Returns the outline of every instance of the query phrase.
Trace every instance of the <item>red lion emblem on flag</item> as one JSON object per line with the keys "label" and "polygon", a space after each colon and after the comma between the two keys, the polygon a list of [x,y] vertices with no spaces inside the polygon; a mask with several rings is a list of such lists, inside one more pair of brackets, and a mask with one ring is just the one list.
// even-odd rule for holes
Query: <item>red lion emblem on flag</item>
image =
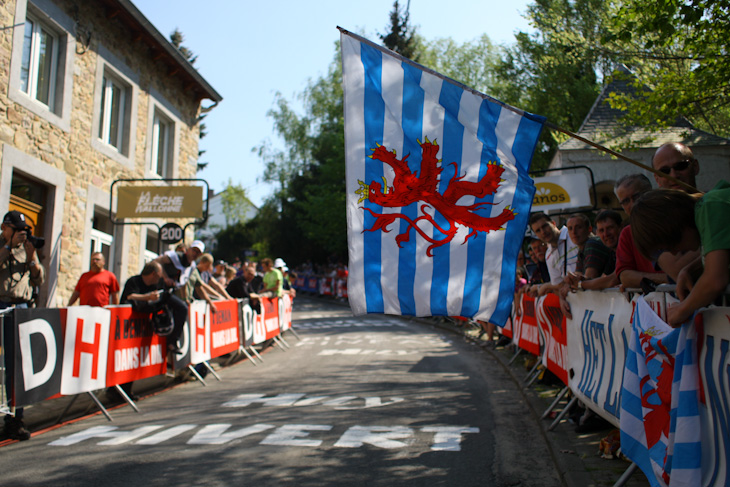
{"label": "red lion emblem on flag", "polygon": [[[465,196],[481,198],[494,194],[503,180],[501,176],[505,168],[497,163],[489,163],[487,173],[477,182],[463,181],[464,175],[452,179],[443,194],[439,193],[437,188],[443,168],[436,156],[440,147],[435,140],[431,142],[426,138],[425,142],[418,141],[422,151],[422,160],[419,176],[410,170],[407,163],[408,155],[399,160],[395,150],[391,151],[377,143],[370,158],[377,160],[389,165],[396,173],[390,188],[384,176],[382,189],[380,182],[372,181],[368,184],[359,179],[360,188],[355,193],[360,194],[359,204],[366,200],[383,207],[404,207],[416,202],[424,202],[420,207],[422,215],[412,219],[402,213],[383,214],[364,207],[376,220],[370,228],[362,231],[372,231],[381,230],[387,233],[389,225],[399,218],[403,219],[409,223],[408,229],[395,237],[399,248],[403,242],[409,241],[410,229],[415,229],[423,238],[431,243],[427,250],[427,256],[432,257],[433,249],[448,243],[454,238],[460,225],[472,230],[465,238],[463,244],[478,233],[503,230],[506,223],[514,218],[516,213],[508,206],[497,217],[487,217],[479,215],[475,211],[493,203],[481,202],[470,205],[457,205],[458,201]],[[417,225],[424,219],[445,236],[440,239],[433,238]],[[449,223],[448,228],[442,228],[426,210],[432,209],[442,215]],[[457,164],[452,161],[453,168],[457,170]]]}

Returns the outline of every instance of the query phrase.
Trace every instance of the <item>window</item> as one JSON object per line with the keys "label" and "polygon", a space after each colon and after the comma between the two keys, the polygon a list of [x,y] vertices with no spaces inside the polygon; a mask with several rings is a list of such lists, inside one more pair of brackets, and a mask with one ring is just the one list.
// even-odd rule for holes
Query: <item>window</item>
{"label": "window", "polygon": [[125,153],[126,143],[125,136],[126,138],[127,102],[129,88],[113,77],[109,75],[105,74],[103,78],[101,90],[101,112],[98,137],[105,143],[115,148],[121,153]]}
{"label": "window", "polygon": [[74,21],[51,0],[37,0],[31,1],[18,0],[15,7],[10,64],[9,81],[7,95],[10,100],[67,132],[71,130],[70,120],[72,104],[73,67],[75,54],[73,47],[76,43],[73,35]]}
{"label": "window", "polygon": [[157,110],[154,115],[151,145],[152,147],[149,170],[150,174],[155,174],[163,178],[170,178],[170,172],[173,150],[174,124]]}
{"label": "window", "polygon": [[58,67],[59,36],[54,33],[47,27],[32,16],[28,16],[25,23],[25,27],[20,78],[21,90],[32,98],[49,107],[55,106],[56,74]]}
{"label": "window", "polygon": [[144,262],[147,263],[153,260],[158,257],[159,241],[157,231],[148,229],[146,233],[146,238],[144,256]]}
{"label": "window", "polygon": [[107,269],[113,270],[114,264],[113,225],[110,220],[108,215],[102,211],[95,208],[92,226],[90,242],[90,254],[96,252],[101,252],[104,256],[107,265]]}

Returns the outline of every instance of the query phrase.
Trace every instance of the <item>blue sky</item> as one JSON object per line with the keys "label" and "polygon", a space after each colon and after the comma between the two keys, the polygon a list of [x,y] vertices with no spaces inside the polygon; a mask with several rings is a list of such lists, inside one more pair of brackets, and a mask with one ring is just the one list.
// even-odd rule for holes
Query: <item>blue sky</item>
{"label": "blue sky", "polygon": [[[273,131],[273,123],[266,113],[272,108],[275,92],[280,92],[290,101],[305,88],[307,80],[325,74],[334,54],[334,45],[339,37],[337,26],[356,32],[362,31],[371,40],[379,42],[378,33],[385,32],[394,0],[316,0],[309,2],[298,0],[259,1],[243,0],[132,0],[137,7],[166,38],[177,27],[186,36],[183,44],[199,56],[194,66],[224,99],[205,119],[208,135],[200,141],[200,149],[207,151],[200,160],[210,162],[207,168],[198,173],[217,193],[223,189],[229,179],[245,188],[254,204],[260,205],[273,188],[259,182],[264,165],[252,149],[268,138],[274,145],[281,145]],[[511,44],[517,31],[530,29],[523,16],[528,1],[451,0],[447,2],[432,0],[411,0],[410,21],[427,40],[449,37],[458,42],[473,40],[485,33],[497,44]]]}

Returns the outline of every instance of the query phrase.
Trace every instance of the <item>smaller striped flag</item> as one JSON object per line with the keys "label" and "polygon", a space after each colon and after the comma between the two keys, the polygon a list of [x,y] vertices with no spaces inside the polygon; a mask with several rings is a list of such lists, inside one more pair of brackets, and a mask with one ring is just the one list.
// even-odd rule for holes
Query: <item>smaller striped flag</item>
{"label": "smaller striped flag", "polygon": [[680,328],[670,328],[651,308],[641,296],[636,299],[622,388],[620,422],[622,452],[640,467],[653,487],[695,487],[701,485],[701,441],[699,406],[700,390],[697,351],[697,334],[693,322],[686,323]]}

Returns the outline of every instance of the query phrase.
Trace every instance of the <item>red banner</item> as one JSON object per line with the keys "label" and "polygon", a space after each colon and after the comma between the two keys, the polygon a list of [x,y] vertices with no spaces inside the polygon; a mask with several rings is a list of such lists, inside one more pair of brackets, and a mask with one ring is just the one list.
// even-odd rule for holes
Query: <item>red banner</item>
{"label": "red banner", "polygon": [[215,313],[210,312],[211,324],[211,357],[213,358],[237,351],[239,346],[239,308],[237,300],[229,300],[215,302],[216,309]]}
{"label": "red banner", "polygon": [[517,342],[518,347],[536,356],[540,355],[539,340],[539,334],[535,309],[535,299],[522,293],[520,305],[521,313],[519,319],[520,323],[519,330],[520,330]]}
{"label": "red banner", "polygon": [[260,298],[263,317],[263,322],[265,330],[265,340],[271,339],[279,335],[280,331],[279,318],[279,306],[278,302],[280,298]]}
{"label": "red banner", "polygon": [[544,335],[545,352],[543,356],[543,362],[549,370],[562,380],[564,384],[568,385],[568,377],[566,355],[567,344],[566,327],[566,320],[560,308],[560,303],[557,295],[550,293],[544,297],[539,299],[537,307],[537,322]]}
{"label": "red banner", "polygon": [[155,334],[150,319],[149,313],[139,313],[133,312],[130,306],[108,308],[111,313],[110,319],[111,323],[110,330],[107,363],[106,385],[111,386],[163,374],[166,372],[166,339]]}

